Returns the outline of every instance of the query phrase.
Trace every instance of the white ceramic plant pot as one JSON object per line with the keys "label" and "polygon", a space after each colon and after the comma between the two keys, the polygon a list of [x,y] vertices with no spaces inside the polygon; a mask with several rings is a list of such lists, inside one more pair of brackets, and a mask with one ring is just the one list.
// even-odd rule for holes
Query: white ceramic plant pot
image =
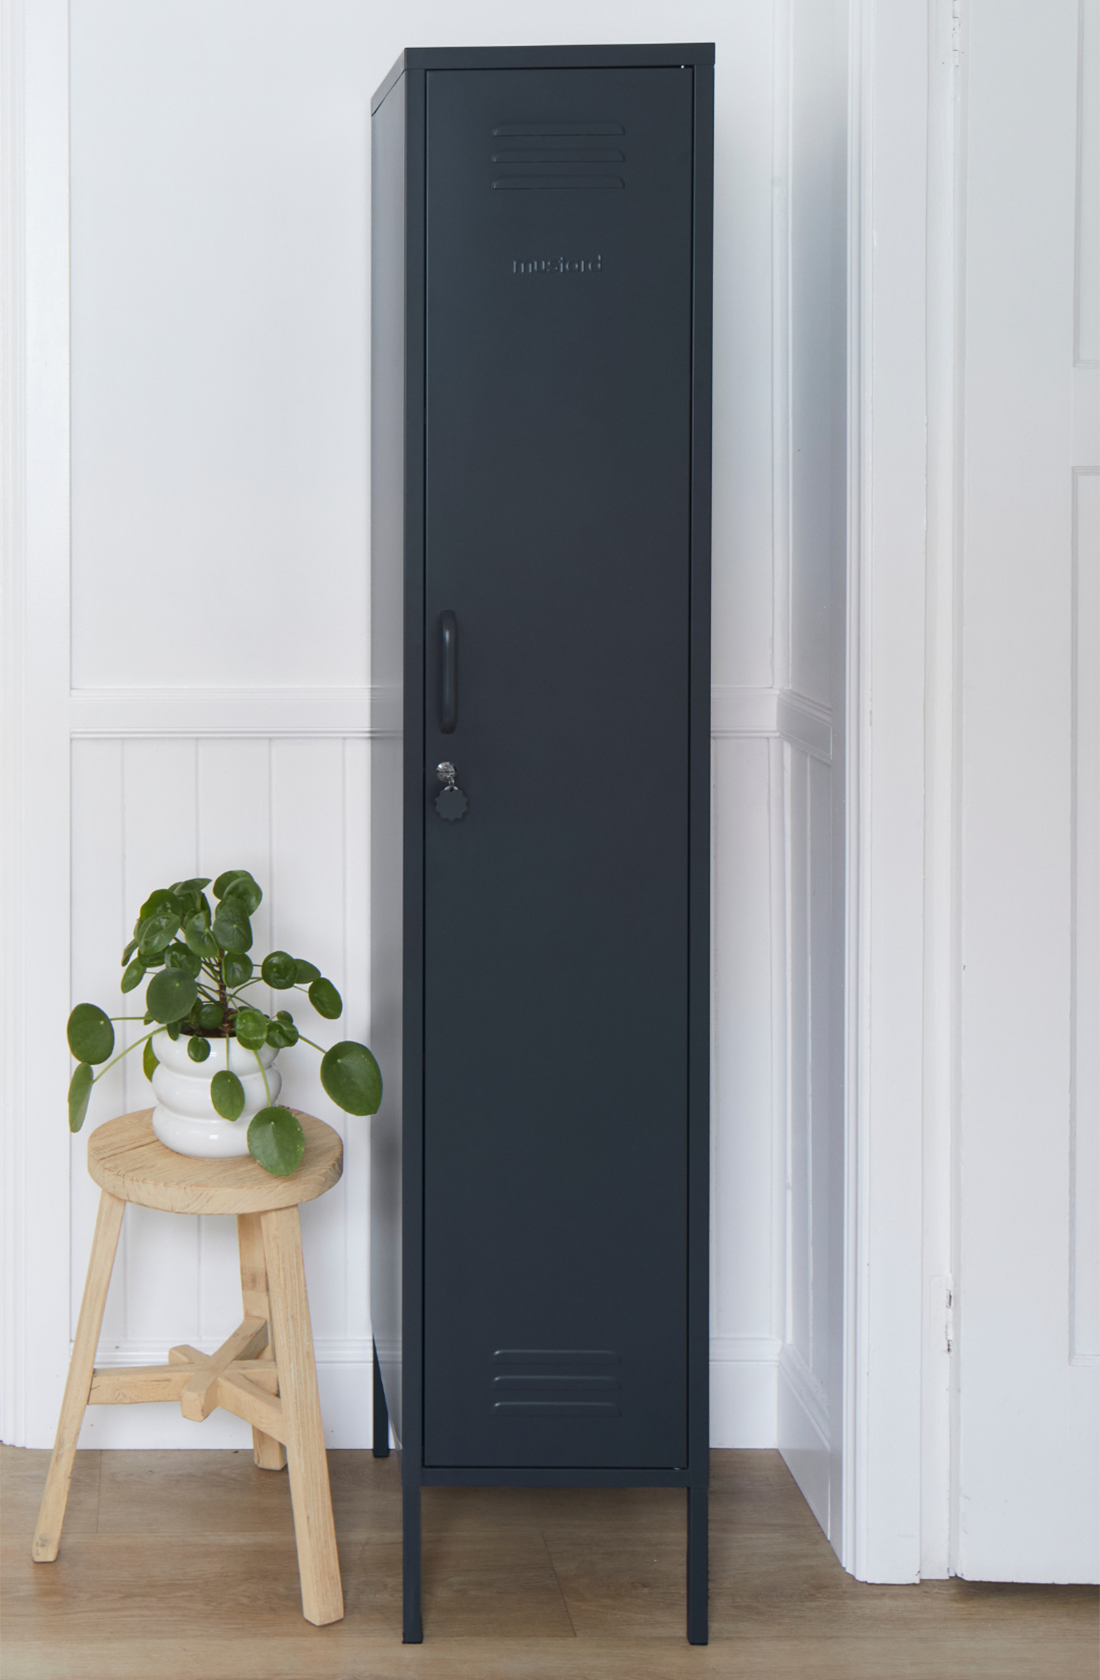
{"label": "white ceramic plant pot", "polygon": [[[151,1079],[157,1102],[152,1115],[153,1130],[162,1143],[179,1154],[198,1157],[244,1156],[248,1154],[247,1131],[251,1118],[270,1103],[276,1103],[281,1089],[281,1073],[273,1066],[279,1050],[266,1044],[258,1052],[264,1075],[257,1064],[257,1053],[240,1046],[235,1039],[210,1039],[210,1056],[197,1063],[188,1054],[189,1037],[182,1033],[174,1042],[166,1032],[158,1032],[151,1041],[158,1062]],[[212,1075],[227,1068],[227,1043],[229,1068],[241,1081],[245,1095],[245,1107],[237,1120],[231,1123],[217,1114],[210,1096]]]}

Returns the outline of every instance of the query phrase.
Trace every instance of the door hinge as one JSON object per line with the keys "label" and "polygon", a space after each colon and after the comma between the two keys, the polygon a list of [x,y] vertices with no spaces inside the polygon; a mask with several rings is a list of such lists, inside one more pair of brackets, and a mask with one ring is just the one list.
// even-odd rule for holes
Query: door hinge
{"label": "door hinge", "polygon": [[961,62],[962,42],[962,0],[952,0],[951,19],[951,42],[953,66],[957,68]]}
{"label": "door hinge", "polygon": [[944,1279],[944,1339],[945,1349],[949,1354],[954,1350],[955,1342],[954,1295],[952,1279]]}

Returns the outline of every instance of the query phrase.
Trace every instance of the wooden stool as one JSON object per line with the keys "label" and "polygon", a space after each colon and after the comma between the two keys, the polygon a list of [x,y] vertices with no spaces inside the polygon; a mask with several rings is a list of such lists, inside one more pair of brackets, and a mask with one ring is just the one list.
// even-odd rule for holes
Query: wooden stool
{"label": "wooden stool", "polygon": [[[317,1118],[298,1113],[307,1138],[300,1168],[288,1178],[269,1175],[250,1157],[199,1160],[170,1151],[153,1135],[150,1108],[105,1123],[89,1137],[87,1168],[103,1190],[58,1429],[31,1556],[46,1563],[57,1557],[78,1435],[86,1405],[179,1400],[184,1417],[201,1422],[219,1405],[252,1425],[255,1463],[266,1470],[288,1467],[305,1619],[320,1626],[343,1618],[343,1603],[300,1239],[298,1204],[321,1196],[342,1174],[342,1143],[337,1133]],[[185,1345],[170,1349],[166,1366],[92,1369],[124,1208],[126,1201],[171,1212],[237,1215],[244,1317],[239,1329],[211,1356]]]}

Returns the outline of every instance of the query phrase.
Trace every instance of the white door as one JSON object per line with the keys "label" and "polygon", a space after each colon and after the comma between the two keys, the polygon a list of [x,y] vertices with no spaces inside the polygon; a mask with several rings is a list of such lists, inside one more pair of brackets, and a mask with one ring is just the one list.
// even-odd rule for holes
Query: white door
{"label": "white door", "polygon": [[1097,364],[1100,353],[1100,64],[1097,57],[1097,0],[971,0],[965,46],[965,207],[960,810],[961,972],[957,1235],[957,1483],[955,1569],[967,1579],[1097,1580],[1098,1178],[1098,1044],[1100,951],[1098,822],[1100,625]]}

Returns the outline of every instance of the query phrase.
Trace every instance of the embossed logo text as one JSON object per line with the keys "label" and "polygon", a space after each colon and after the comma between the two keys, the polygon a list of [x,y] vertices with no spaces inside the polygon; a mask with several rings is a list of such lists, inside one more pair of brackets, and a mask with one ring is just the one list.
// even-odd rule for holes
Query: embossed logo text
{"label": "embossed logo text", "polygon": [[598,255],[594,258],[567,259],[562,256],[550,259],[513,260],[512,267],[513,274],[549,274],[588,273],[601,271],[602,257]]}

